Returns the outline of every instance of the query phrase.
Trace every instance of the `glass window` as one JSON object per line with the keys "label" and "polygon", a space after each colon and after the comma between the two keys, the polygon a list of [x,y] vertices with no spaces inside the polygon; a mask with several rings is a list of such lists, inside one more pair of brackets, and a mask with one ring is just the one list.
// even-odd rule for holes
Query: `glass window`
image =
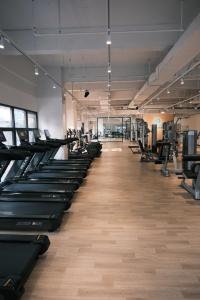
{"label": "glass window", "polygon": [[0,106],[0,127],[12,127],[12,115],[11,108],[9,107],[4,106]]}
{"label": "glass window", "polygon": [[28,112],[28,128],[37,128],[37,123],[36,114],[34,113]]}
{"label": "glass window", "polygon": [[4,134],[6,139],[6,142],[3,143],[9,146],[13,145],[13,138],[12,131],[3,131]]}
{"label": "glass window", "polygon": [[18,132],[15,132],[16,136],[16,144],[17,146],[21,144],[20,143],[19,137],[17,133]]}
{"label": "glass window", "polygon": [[24,110],[18,109],[14,109],[15,125],[16,128],[25,128],[26,126],[26,114]]}
{"label": "glass window", "polygon": [[19,128],[23,128],[27,131],[30,143],[35,141],[34,137],[33,130],[38,128],[37,119],[37,113],[35,112],[28,111],[24,109],[5,105],[6,106],[0,104],[0,128],[4,128],[4,133],[7,140],[5,144],[9,146],[10,146],[14,144],[20,145],[19,138],[17,132],[18,127]]}
{"label": "glass window", "polygon": [[33,131],[29,131],[29,142],[31,143],[35,142],[35,140],[34,136]]}

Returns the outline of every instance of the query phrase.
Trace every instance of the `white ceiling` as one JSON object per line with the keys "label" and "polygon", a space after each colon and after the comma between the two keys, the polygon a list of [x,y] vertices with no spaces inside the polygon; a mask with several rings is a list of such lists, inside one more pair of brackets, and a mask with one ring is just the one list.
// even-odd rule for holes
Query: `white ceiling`
{"label": "white ceiling", "polygon": [[[42,65],[48,67],[63,67],[65,72],[65,79],[67,88],[71,89],[71,82],[74,82],[75,96],[88,106],[99,107],[101,101],[108,98],[107,81],[107,74],[106,70],[107,64],[106,30],[107,24],[107,0],[101,0],[12,0],[0,0],[0,28],[5,31],[30,55]],[[111,53],[112,75],[111,98],[111,106],[127,106],[135,96],[151,74],[184,32],[200,11],[200,0],[183,0],[183,16],[181,25],[181,0],[110,0],[111,12],[111,34],[112,40]],[[90,96],[85,100],[82,89],[90,89]],[[162,104],[170,105],[172,101],[170,97],[165,97]]]}

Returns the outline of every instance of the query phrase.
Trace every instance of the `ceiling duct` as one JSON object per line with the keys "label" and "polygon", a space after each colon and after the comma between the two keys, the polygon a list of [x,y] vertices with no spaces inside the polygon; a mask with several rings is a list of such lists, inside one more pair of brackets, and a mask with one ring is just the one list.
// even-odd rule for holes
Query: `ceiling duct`
{"label": "ceiling duct", "polygon": [[146,103],[144,102],[162,86],[168,82],[173,81],[175,77],[180,71],[182,69],[188,64],[199,54],[200,44],[200,38],[199,40],[200,32],[200,13],[194,20],[168,53],[161,63],[157,66],[155,71],[151,74],[146,82],[138,92],[134,98],[129,105],[130,108],[135,105],[136,102],[139,106]]}

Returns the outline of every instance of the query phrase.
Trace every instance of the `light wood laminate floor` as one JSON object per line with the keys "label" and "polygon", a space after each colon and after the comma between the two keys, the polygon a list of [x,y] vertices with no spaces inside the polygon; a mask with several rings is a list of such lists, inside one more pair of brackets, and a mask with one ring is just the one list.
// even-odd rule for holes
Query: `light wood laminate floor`
{"label": "light wood laminate floor", "polygon": [[77,193],[72,208],[65,218],[60,230],[53,234],[49,234],[52,243],[48,253],[39,260],[26,285],[26,291],[22,300],[136,300],[167,300],[200,299],[200,206],[187,193],[178,186],[179,182],[174,176],[167,178],[162,177],[159,172],[160,167],[150,163],[139,163],[139,155],[133,155],[125,143],[105,143],[103,156],[94,162],[85,183]]}

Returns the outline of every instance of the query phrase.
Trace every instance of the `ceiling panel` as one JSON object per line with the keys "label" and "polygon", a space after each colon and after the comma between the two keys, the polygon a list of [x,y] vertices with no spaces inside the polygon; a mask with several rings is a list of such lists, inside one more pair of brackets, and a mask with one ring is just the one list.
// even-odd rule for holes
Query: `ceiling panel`
{"label": "ceiling panel", "polygon": [[[108,56],[106,44],[107,12],[107,0],[19,0],[0,0],[0,23],[2,28],[7,29],[9,34],[29,53],[44,67],[65,67],[66,82],[71,82],[66,85],[70,90],[73,82],[74,92],[78,98],[86,104],[95,105],[108,98],[107,77],[106,69]],[[112,105],[126,105],[135,95],[155,68],[182,34],[181,28],[180,0],[110,0],[111,14],[111,35],[112,39],[111,54],[112,75],[111,96]],[[197,70],[185,78],[185,85],[181,86],[177,84],[169,96],[163,95],[159,105],[168,105],[196,93],[200,87],[200,72]],[[183,28],[185,29],[192,20],[200,11],[200,0],[183,0]],[[88,99],[84,98],[84,89],[89,89],[90,93]],[[37,31],[37,36],[32,32],[34,26]],[[151,106],[157,106],[155,101]]]}

